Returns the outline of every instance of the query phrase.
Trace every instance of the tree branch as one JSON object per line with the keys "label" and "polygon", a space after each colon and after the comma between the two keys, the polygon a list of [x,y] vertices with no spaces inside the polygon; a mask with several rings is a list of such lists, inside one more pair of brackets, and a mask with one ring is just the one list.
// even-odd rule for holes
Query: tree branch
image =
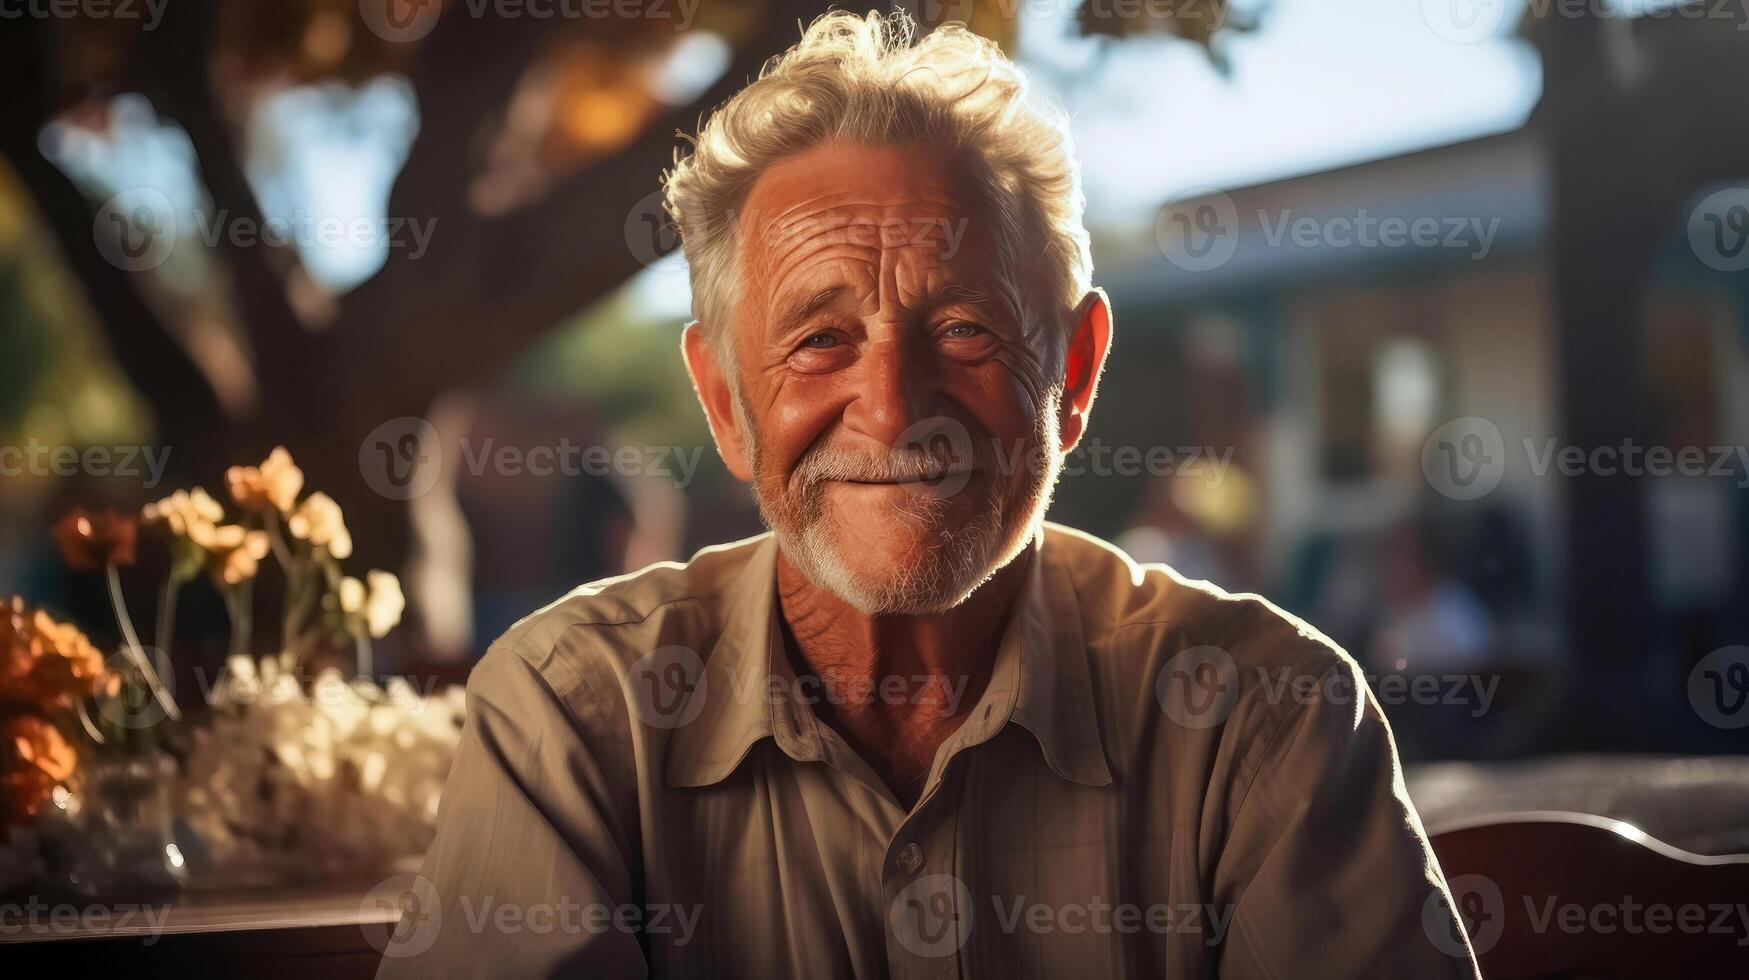
{"label": "tree branch", "polygon": [[[0,114],[0,151],[34,200],[67,265],[76,278],[121,370],[154,410],[161,439],[168,443],[186,432],[223,430],[225,415],[215,389],[137,288],[137,277],[112,265],[99,250],[93,230],[95,209],[73,182],[42,155],[39,145],[41,130],[54,115],[54,77],[48,66],[55,51],[54,23],[47,18],[28,18],[7,31],[0,52],[0,95],[6,100]],[[186,452],[177,456],[178,467],[199,463]]]}

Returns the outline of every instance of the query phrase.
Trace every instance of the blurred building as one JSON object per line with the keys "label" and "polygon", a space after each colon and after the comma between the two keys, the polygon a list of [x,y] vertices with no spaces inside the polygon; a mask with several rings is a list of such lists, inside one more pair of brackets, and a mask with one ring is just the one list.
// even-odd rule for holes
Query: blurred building
{"label": "blurred building", "polygon": [[[1749,445],[1749,279],[1733,261],[1749,240],[1748,192],[1721,186],[1722,174],[1749,174],[1749,159],[1695,137],[1727,122],[1713,98],[1671,99],[1671,86],[1705,78],[1712,93],[1743,73],[1718,47],[1696,47],[1729,24],[1641,23],[1621,55],[1620,21],[1579,39],[1545,42],[1548,88],[1529,124],[1517,130],[1316,173],[1173,200],[1160,210],[1152,242],[1137,239],[1101,267],[1126,330],[1109,391],[1143,390],[1094,430],[1112,440],[1231,448],[1242,495],[1257,497],[1254,524],[1240,535],[1229,586],[1260,589],[1320,625],[1376,670],[1491,669],[1547,692],[1553,684],[1594,728],[1608,721],[1611,702],[1649,703],[1644,728],[1614,736],[1676,738],[1657,709],[1680,701],[1688,666],[1740,633],[1749,545],[1749,471],[1738,447]],[[1482,727],[1534,737],[1505,712],[1436,748],[1443,752],[1509,751]],[[1673,141],[1651,160],[1627,151],[1648,130]],[[1618,309],[1573,309],[1572,295],[1619,295]],[[1685,153],[1708,158],[1704,169],[1674,167]],[[1620,361],[1621,376],[1597,369],[1597,356]]]}

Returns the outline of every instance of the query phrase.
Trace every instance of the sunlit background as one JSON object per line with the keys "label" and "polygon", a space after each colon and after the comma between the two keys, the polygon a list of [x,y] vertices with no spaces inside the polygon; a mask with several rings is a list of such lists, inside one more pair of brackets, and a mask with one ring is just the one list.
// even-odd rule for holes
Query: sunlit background
{"label": "sunlit background", "polygon": [[[1694,709],[1688,679],[1703,657],[1749,640],[1749,407],[1749,292],[1741,24],[1666,4],[1595,4],[1583,17],[1538,16],[1521,1],[1317,0],[1173,4],[1188,16],[1100,22],[1075,2],[981,1],[921,8],[925,21],[960,15],[1004,45],[1073,119],[1099,280],[1115,300],[1119,337],[1081,467],[1062,486],[1051,516],[1233,591],[1258,591],[1324,629],[1374,672],[1501,677],[1490,707],[1386,704],[1409,759],[1498,758],[1580,749],[1712,752],[1742,745]],[[656,177],[696,118],[758,69],[817,8],[792,0],[703,4],[684,26],[671,21],[471,22],[454,4],[418,39],[384,38],[350,1],[176,4],[156,30],[134,34],[98,20],[9,26],[0,212],[0,442],[13,447],[153,446],[171,450],[163,478],[12,468],[0,481],[0,585],[102,629],[102,607],[59,568],[46,527],[70,503],[138,505],[284,446],[345,508],[363,564],[400,573],[410,603],[405,627],[379,647],[379,667],[461,671],[511,622],[573,586],[760,529],[749,498],[717,461],[675,350],[690,305],[685,268],[659,215]],[[633,446],[650,465],[544,476],[482,462],[484,447]],[[1637,475],[1562,469],[1550,452],[1626,446],[1702,449],[1706,472]],[[374,485],[360,451],[415,424],[438,450],[408,495]],[[217,662],[226,638],[219,600],[191,593],[178,628],[183,663]],[[1479,495],[1440,468],[1486,461],[1499,484]],[[1125,447],[1173,462],[1113,473],[1096,454]],[[1430,238],[1392,239],[1389,222],[1438,229]]]}

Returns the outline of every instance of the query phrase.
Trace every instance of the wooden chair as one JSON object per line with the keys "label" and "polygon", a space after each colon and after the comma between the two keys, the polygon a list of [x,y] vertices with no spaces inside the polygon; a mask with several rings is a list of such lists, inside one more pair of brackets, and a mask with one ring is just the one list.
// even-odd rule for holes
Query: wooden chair
{"label": "wooden chair", "polygon": [[[1706,856],[1686,852],[1649,836],[1623,821],[1577,813],[1542,811],[1492,816],[1440,828],[1430,838],[1486,978],[1749,978],[1749,855]],[[1427,916],[1432,929],[1442,916]]]}

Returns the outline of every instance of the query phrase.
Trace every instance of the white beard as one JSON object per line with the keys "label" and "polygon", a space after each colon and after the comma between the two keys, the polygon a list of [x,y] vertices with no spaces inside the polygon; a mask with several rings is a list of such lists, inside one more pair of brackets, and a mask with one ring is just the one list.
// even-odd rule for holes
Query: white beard
{"label": "white beard", "polygon": [[[1061,453],[1056,450],[1056,417],[1060,396],[1054,392],[1047,399],[1034,435],[1044,465],[1030,465],[1031,472],[1014,500],[1006,499],[1012,485],[999,464],[1024,465],[1022,453],[1003,460],[989,440],[973,449],[981,479],[963,492],[978,492],[985,498],[972,520],[952,528],[941,523],[948,502],[920,493],[909,506],[867,514],[867,520],[925,524],[921,537],[928,540],[927,555],[878,571],[865,571],[845,558],[854,536],[837,526],[824,501],[821,480],[808,478],[805,469],[832,471],[836,465],[856,465],[863,460],[839,462],[831,450],[811,449],[810,455],[826,453],[824,465],[805,457],[797,463],[794,483],[775,498],[763,490],[761,453],[747,412],[739,397],[734,402],[738,422],[748,441],[755,498],[762,516],[791,563],[816,586],[828,591],[867,615],[934,615],[956,607],[1027,547],[1046,513],[1061,467]],[[894,457],[914,461],[914,454],[896,453]]]}

